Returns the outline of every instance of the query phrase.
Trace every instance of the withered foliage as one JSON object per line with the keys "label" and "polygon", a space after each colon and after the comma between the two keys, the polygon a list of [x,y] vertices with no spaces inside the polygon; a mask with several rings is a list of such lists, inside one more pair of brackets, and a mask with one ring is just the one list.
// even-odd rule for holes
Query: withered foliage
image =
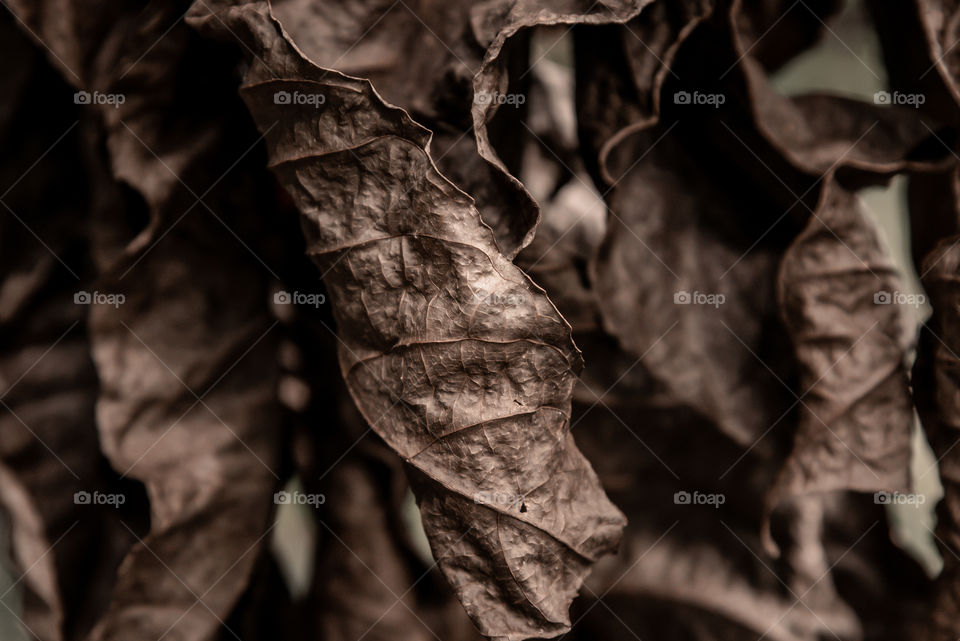
{"label": "withered foliage", "polygon": [[[0,19],[0,139],[0,488],[19,603],[0,599],[28,636],[42,641],[373,640],[577,638],[681,641],[954,640],[960,637],[960,244],[960,46],[960,7],[926,0],[871,3],[890,89],[872,102],[824,93],[785,96],[771,76],[823,38],[842,3],[832,0],[445,0],[201,0],[160,3],[7,0]],[[893,540],[883,498],[910,497],[915,408],[936,457],[944,490],[935,533],[945,567],[935,580]],[[933,312],[919,337],[888,247],[857,193],[899,175],[909,180],[910,246]],[[297,541],[310,583],[297,592],[274,543],[281,504],[306,512],[316,536]],[[546,32],[573,42],[573,58],[563,63],[531,44]],[[412,491],[430,552],[421,544],[406,498]]]}

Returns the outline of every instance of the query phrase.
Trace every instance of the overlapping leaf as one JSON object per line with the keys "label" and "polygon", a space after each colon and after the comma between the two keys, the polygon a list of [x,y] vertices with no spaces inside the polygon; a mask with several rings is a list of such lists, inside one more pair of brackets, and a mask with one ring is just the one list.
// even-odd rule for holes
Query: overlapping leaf
{"label": "overlapping leaf", "polygon": [[[400,110],[383,104],[367,82],[317,67],[297,53],[263,4],[251,4],[209,15],[199,9],[190,20],[203,29],[215,29],[224,20],[257,53],[240,90],[267,140],[271,166],[303,214],[308,252],[320,266],[334,305],[338,326],[340,365],[349,388],[367,422],[411,465],[424,523],[436,558],[469,613],[487,636],[509,639],[559,635],[568,625],[567,609],[592,561],[615,547],[624,518],[607,500],[568,431],[570,391],[580,363],[566,324],[543,294],[500,253],[468,197],[439,175],[426,149],[430,134]],[[321,109],[307,104],[277,105],[279,91],[325,96]]]}
{"label": "overlapping leaf", "polygon": [[801,406],[794,450],[768,497],[771,508],[786,495],[839,489],[905,491],[910,487],[909,470],[912,409],[908,393],[905,352],[913,337],[900,304],[892,299],[901,289],[894,266],[885,254],[877,232],[860,211],[856,197],[829,180],[807,228],[796,239],[783,258],[778,291],[784,322],[793,338],[800,367]]}

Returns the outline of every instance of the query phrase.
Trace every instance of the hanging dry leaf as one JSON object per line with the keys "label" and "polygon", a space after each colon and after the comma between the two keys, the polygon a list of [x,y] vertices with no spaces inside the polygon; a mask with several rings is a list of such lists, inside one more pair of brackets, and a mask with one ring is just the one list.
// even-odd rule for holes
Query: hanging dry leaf
{"label": "hanging dry leaf", "polygon": [[829,177],[813,218],[785,254],[780,271],[778,289],[783,318],[797,350],[803,396],[798,399],[800,416],[793,451],[767,498],[769,511],[787,496],[845,488],[861,491],[908,491],[912,408],[908,392],[905,353],[913,339],[901,304],[891,299],[901,291],[895,268],[882,249],[877,231],[861,212],[856,198]]}
{"label": "hanging dry leaf", "polygon": [[[596,479],[568,432],[570,395],[580,358],[569,336],[569,328],[543,294],[499,252],[468,197],[439,175],[426,150],[429,134],[400,110],[383,105],[368,83],[317,67],[298,54],[264,5],[252,4],[211,15],[198,11],[190,20],[200,28],[213,31],[224,21],[235,31],[249,35],[247,45],[257,53],[240,90],[267,140],[272,167],[304,216],[308,250],[323,272],[337,318],[341,370],[366,421],[411,465],[423,519],[436,558],[467,610],[487,636],[514,639],[560,634],[568,625],[567,609],[592,561],[616,547],[624,518],[605,498]],[[323,95],[323,106],[278,103],[275,96],[280,92]],[[349,113],[350,126],[337,124]]]}

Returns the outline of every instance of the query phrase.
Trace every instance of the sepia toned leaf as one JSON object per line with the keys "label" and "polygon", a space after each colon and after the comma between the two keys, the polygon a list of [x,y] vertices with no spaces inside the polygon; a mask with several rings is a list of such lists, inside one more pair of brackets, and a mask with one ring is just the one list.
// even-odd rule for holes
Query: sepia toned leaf
{"label": "sepia toned leaf", "polygon": [[779,273],[778,294],[784,322],[793,340],[800,366],[799,380],[804,391],[799,400],[799,419],[793,450],[766,500],[770,511],[786,496],[848,488],[859,491],[909,491],[910,440],[912,428],[912,408],[907,385],[906,352],[914,337],[901,303],[892,299],[901,289],[893,262],[886,256],[874,226],[865,217],[855,196],[828,178],[815,214],[785,254]]}
{"label": "sepia toned leaf", "polygon": [[[0,135],[8,152],[0,163],[0,514],[12,562],[0,567],[0,633],[44,641],[402,639],[553,638],[664,641],[890,641],[956,638],[960,599],[954,378],[957,325],[952,289],[960,209],[956,8],[933,0],[875,3],[772,0],[499,0],[439,2],[376,0],[205,0],[142,4],[12,0],[1,17]],[[897,272],[909,246],[932,305],[909,379],[917,321],[929,309]],[[945,488],[935,532],[931,506],[938,467]],[[892,249],[860,200],[861,188],[868,192]],[[895,218],[907,182],[910,224]],[[914,401],[937,463],[914,427]]]}
{"label": "sepia toned leaf", "polygon": [[[224,19],[257,52],[240,90],[267,141],[270,164],[304,216],[307,250],[322,270],[337,320],[341,369],[354,400],[370,425],[408,464],[433,554],[467,610],[487,637],[510,639],[560,635],[568,625],[567,609],[592,561],[615,548],[624,519],[606,498],[568,431],[570,393],[580,362],[566,324],[540,290],[501,254],[469,199],[438,172],[426,149],[430,134],[403,111],[383,104],[368,83],[314,65],[296,52],[264,4],[251,4],[209,15],[199,10],[189,18],[200,30],[215,30]],[[323,107],[277,104],[277,91],[323,94]]]}

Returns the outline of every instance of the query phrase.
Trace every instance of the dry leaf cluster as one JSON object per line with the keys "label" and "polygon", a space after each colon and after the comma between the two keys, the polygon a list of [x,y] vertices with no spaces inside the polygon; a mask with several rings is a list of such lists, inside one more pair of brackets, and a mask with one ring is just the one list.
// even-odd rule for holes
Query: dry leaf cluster
{"label": "dry leaf cluster", "polygon": [[[960,637],[960,161],[960,6],[948,1],[902,0],[868,3],[890,87],[870,101],[820,92],[787,97],[771,78],[828,33],[842,3],[835,0],[197,0],[186,2],[7,0],[0,19],[0,139],[0,491],[15,579],[0,601],[28,637],[42,641],[405,640],[642,639],[646,641],[952,641]],[[911,483],[916,412],[936,458],[944,493],[934,534],[945,566],[936,580],[892,538],[888,503],[924,502]],[[898,176],[909,181],[909,243],[925,294],[909,292],[858,192]],[[305,511],[316,536],[301,542],[308,586],[297,592],[271,543],[281,510]],[[564,34],[574,45],[568,66],[532,45],[541,33]],[[431,552],[420,546],[404,500],[410,488]],[[918,336],[912,311],[927,299],[933,313]]]}

